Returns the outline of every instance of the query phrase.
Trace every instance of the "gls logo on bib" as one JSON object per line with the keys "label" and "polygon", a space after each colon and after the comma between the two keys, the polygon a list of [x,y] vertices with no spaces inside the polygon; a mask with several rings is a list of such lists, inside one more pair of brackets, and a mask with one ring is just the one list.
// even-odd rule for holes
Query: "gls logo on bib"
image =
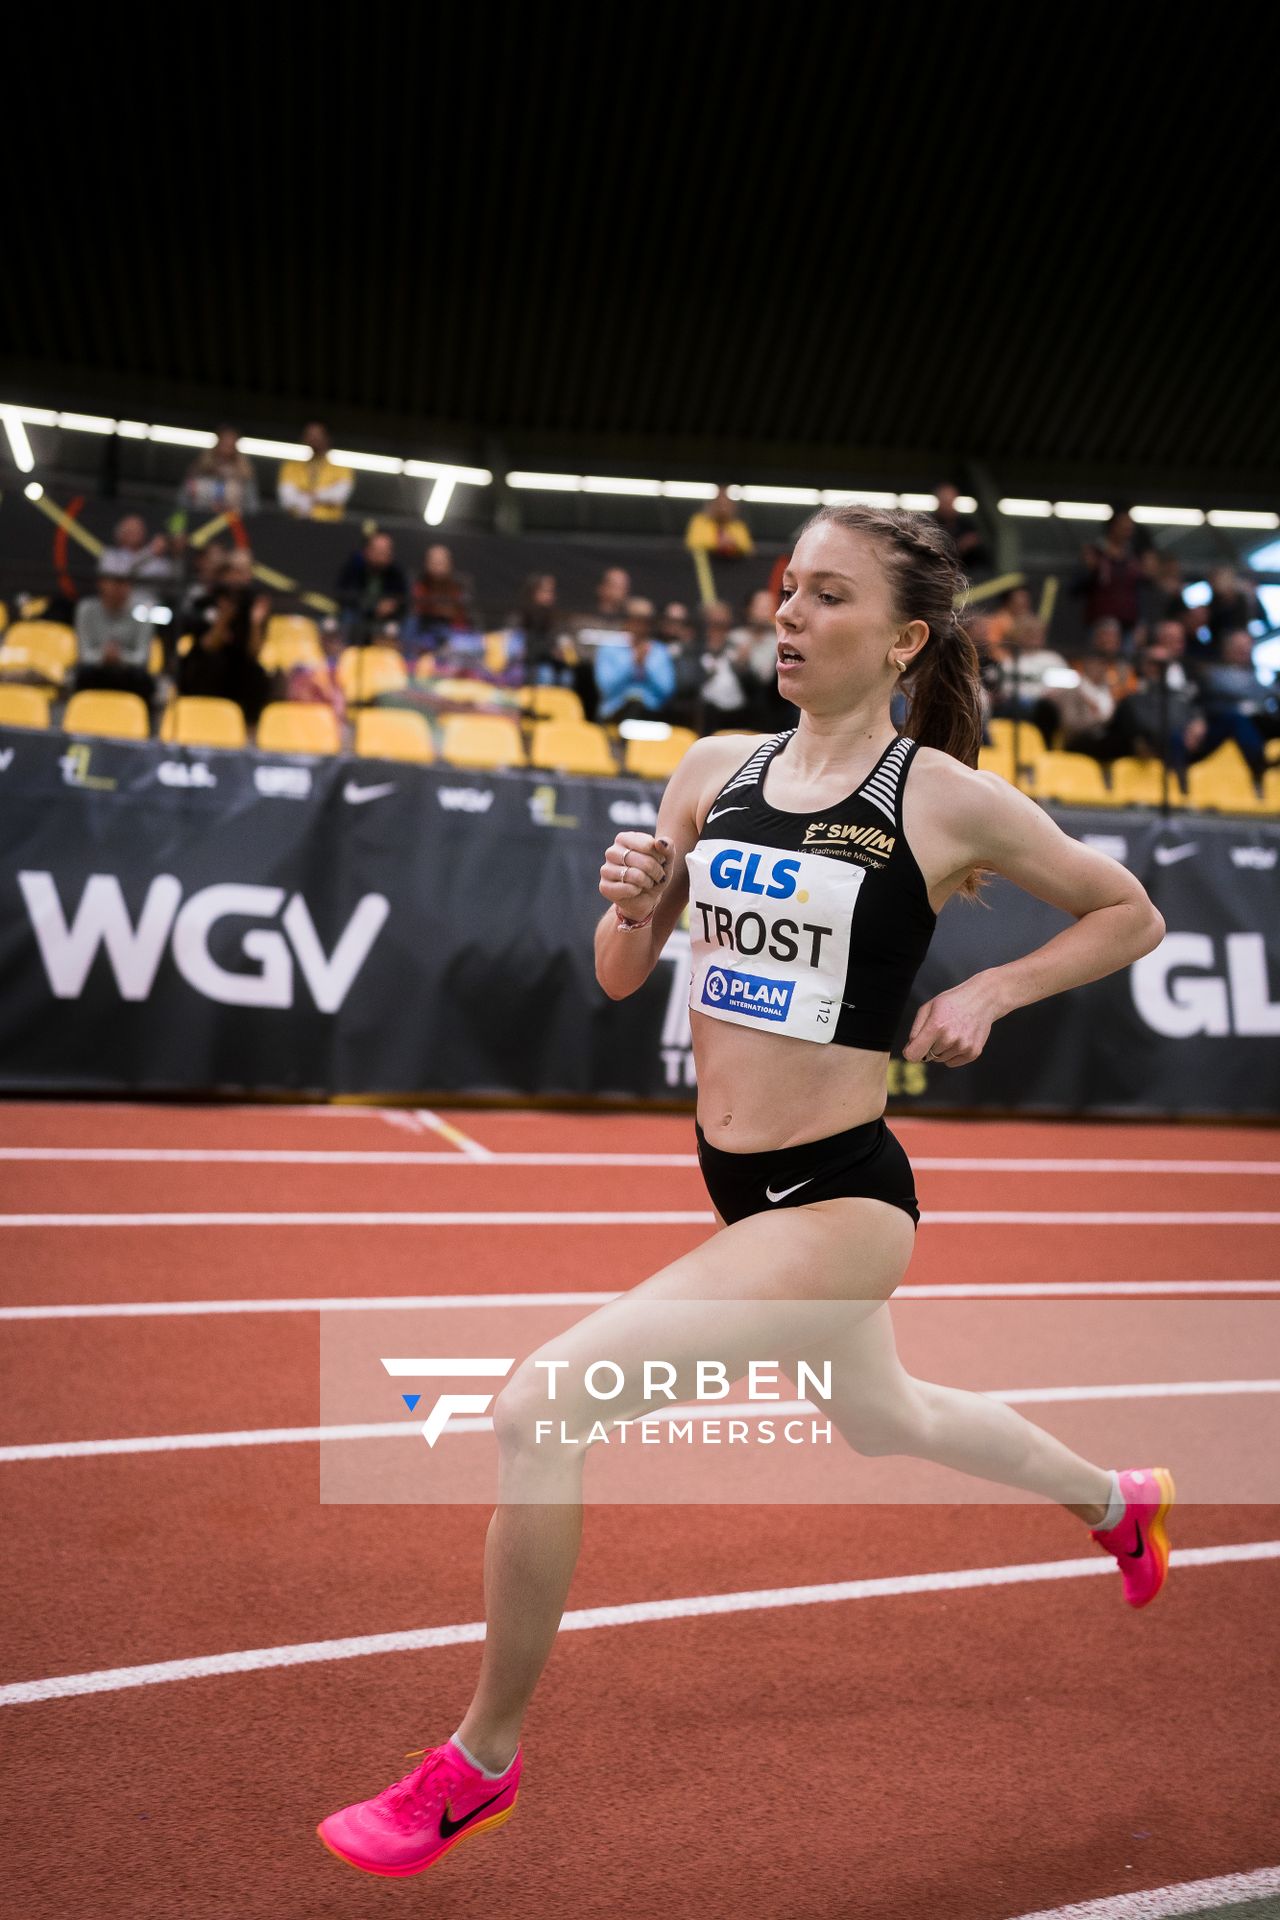
{"label": "gls logo on bib", "polygon": [[832,1039],[845,993],[853,914],[867,870],[812,853],[784,854],[727,840],[701,841],[689,854],[691,960],[690,1005],[703,1014],[739,1025],[771,1027],[790,1036],[826,1043]]}
{"label": "gls logo on bib", "polygon": [[[277,1008],[293,1006],[295,957],[317,1009],[325,1014],[339,1011],[389,915],[389,901],[379,893],[362,897],[330,953],[325,954],[305,900],[297,893],[287,900],[283,888],[229,883],[206,887],[183,903],[181,882],[173,875],[159,874],[152,882],[135,927],[115,875],[91,875],[69,926],[51,873],[25,870],[17,876],[52,992],[60,999],[76,999],[82,993],[100,946],[105,949],[121,998],[136,1003],[148,999],[167,942],[180,975],[201,995],[220,1004]],[[283,929],[258,927],[242,934],[239,948],[256,970],[241,973],[220,965],[209,950],[215,924],[226,918],[272,920],[279,914]]]}

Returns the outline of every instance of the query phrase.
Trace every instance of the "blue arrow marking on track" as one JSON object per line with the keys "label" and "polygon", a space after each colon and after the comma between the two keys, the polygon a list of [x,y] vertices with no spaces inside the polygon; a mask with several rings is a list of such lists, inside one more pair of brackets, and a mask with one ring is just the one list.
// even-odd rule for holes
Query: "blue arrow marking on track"
{"label": "blue arrow marking on track", "polygon": [[401,1396],[409,1411],[413,1411],[416,1407],[421,1397],[421,1394],[406,1394]]}

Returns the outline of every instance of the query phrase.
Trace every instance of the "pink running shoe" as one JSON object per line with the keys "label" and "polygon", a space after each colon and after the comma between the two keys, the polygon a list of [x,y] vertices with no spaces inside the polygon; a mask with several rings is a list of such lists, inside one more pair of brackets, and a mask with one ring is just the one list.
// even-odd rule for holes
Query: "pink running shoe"
{"label": "pink running shoe", "polygon": [[1122,1575],[1125,1600],[1133,1607],[1145,1607],[1155,1598],[1167,1578],[1169,1548],[1164,1522],[1176,1496],[1173,1476],[1167,1468],[1121,1471],[1118,1475],[1121,1492],[1126,1502],[1125,1513],[1119,1524],[1108,1531],[1093,1529],[1090,1536],[1117,1559]]}
{"label": "pink running shoe", "polygon": [[425,1753],[420,1766],[373,1798],[344,1808],[325,1818],[316,1829],[323,1843],[338,1858],[369,1873],[385,1876],[407,1876],[423,1871],[463,1839],[501,1826],[514,1811],[522,1768],[520,1749],[502,1778],[493,1780],[473,1767],[451,1742]]}

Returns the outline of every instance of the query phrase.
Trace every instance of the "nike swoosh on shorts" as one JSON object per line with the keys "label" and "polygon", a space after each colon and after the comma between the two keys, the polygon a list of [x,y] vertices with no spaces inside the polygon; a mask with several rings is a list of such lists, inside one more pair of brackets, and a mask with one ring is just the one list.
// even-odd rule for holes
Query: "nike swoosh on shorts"
{"label": "nike swoosh on shorts", "polygon": [[776,1193],[770,1188],[766,1186],[766,1198],[772,1203],[776,1203],[784,1199],[802,1187],[810,1183],[815,1176],[810,1176],[806,1179],[789,1188]]}

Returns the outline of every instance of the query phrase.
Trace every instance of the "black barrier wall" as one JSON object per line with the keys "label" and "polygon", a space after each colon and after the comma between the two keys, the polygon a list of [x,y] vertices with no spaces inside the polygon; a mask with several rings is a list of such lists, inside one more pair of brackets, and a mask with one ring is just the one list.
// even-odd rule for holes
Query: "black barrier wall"
{"label": "black barrier wall", "polygon": [[[17,1091],[190,1091],[692,1098],[687,933],[677,929],[645,990],[616,1004],[595,983],[592,947],[602,853],[619,827],[653,830],[659,789],[641,781],[548,781],[527,773],[480,775],[361,759],[303,760],[0,732],[0,1090]],[[996,1025],[981,1059],[962,1069],[929,1068],[897,1059],[920,1000],[1045,942],[1067,917],[999,880],[986,890],[992,909],[949,901],[895,1047],[889,1088],[900,1110],[995,1109],[1053,1112],[1275,1114],[1280,1108],[1280,824],[1067,810],[1055,814],[1066,830],[1122,861],[1143,881],[1168,923],[1161,948],[1121,974],[1014,1013]]]}

